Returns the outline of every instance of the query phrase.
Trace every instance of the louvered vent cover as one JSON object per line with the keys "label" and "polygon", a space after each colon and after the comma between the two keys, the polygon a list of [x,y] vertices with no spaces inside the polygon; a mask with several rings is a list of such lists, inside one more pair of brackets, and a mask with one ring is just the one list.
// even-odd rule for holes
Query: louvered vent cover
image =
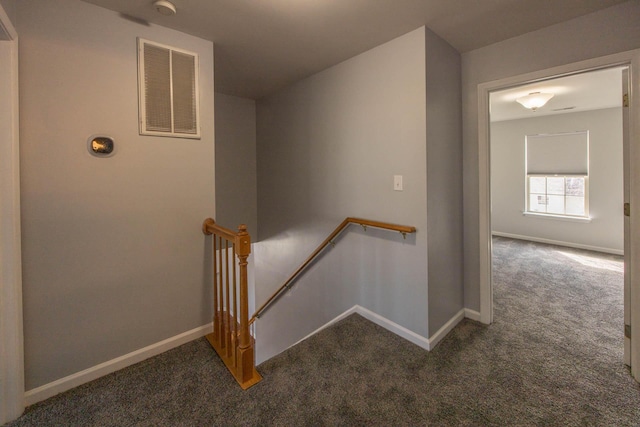
{"label": "louvered vent cover", "polygon": [[140,133],[146,135],[153,135],[195,138],[200,138],[198,110],[198,83],[197,79],[198,61],[197,54],[140,39],[139,44]]}

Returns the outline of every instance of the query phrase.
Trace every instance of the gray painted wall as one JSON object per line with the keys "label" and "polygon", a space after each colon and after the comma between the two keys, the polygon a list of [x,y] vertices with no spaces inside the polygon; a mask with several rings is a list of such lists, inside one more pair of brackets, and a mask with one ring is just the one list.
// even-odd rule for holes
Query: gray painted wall
{"label": "gray painted wall", "polygon": [[216,221],[223,226],[235,230],[240,223],[247,224],[248,230],[254,241],[258,231],[257,216],[256,124],[256,116],[255,101],[248,99],[216,93],[215,98],[215,138],[216,142],[215,153],[216,163],[215,167]]}
{"label": "gray painted wall", "polygon": [[[497,122],[491,123],[492,225],[493,231],[575,244],[616,251],[623,251],[622,109],[618,108]],[[523,216],[524,205],[525,175],[525,135],[579,131],[589,131],[589,212],[592,222],[571,222],[555,219]]]}
{"label": "gray painted wall", "polygon": [[462,147],[460,54],[453,48],[433,32],[426,29],[426,102],[427,160],[427,217],[428,239],[429,332],[429,336],[433,334],[463,308],[462,214]]}
{"label": "gray painted wall", "polygon": [[479,310],[480,303],[479,250],[479,184],[478,161],[478,103],[477,88],[478,84],[602,56],[640,48],[640,26],[637,21],[640,14],[640,1],[633,0],[616,6],[563,23],[552,26],[466,53],[462,54],[463,126],[463,152],[464,256],[465,308]]}
{"label": "gray painted wall", "polygon": [[[39,1],[24,0],[17,3],[18,25],[20,36],[20,84],[23,276],[26,378],[26,390],[34,388],[203,325],[210,322],[210,265],[201,226],[203,219],[214,214],[214,132],[213,43],[164,28],[137,24],[105,9],[75,0]],[[136,40],[138,36],[200,53],[201,140],[194,140],[138,136],[137,65]],[[87,137],[100,132],[114,137],[118,148],[114,158],[100,159],[89,155],[86,146]]]}
{"label": "gray painted wall", "polygon": [[[278,353],[354,305],[359,304],[423,336],[428,336],[426,173],[425,29],[421,28],[317,74],[259,102],[257,107],[258,163],[258,210],[260,242],[254,245],[256,269],[256,300],[258,304],[265,300],[329,234],[345,217],[350,216],[416,226],[419,232],[405,240],[397,233],[353,227],[300,279],[292,290],[257,322],[257,358],[259,363]],[[393,191],[393,175],[404,175],[404,192]]]}

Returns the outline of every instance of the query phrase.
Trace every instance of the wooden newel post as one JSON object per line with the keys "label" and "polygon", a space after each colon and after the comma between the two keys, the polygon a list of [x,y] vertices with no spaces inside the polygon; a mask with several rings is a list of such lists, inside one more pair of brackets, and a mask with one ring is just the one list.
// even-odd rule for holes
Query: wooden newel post
{"label": "wooden newel post", "polygon": [[236,251],[239,262],[240,276],[240,333],[237,357],[237,379],[243,389],[248,388],[260,381],[261,377],[255,369],[255,360],[253,344],[249,328],[248,291],[247,259],[251,251],[251,241],[245,224],[241,224],[238,229],[236,240]]}

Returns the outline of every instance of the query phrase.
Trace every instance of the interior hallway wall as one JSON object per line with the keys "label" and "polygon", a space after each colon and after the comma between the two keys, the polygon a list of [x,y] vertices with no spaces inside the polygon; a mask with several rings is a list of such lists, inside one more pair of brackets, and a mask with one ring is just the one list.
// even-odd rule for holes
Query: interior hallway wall
{"label": "interior hallway wall", "polygon": [[222,226],[235,230],[239,224],[245,223],[254,242],[256,240],[258,227],[257,220],[257,181],[256,148],[256,109],[254,100],[216,93],[215,98],[216,139],[215,156],[216,162],[215,173],[216,215],[215,220]]}
{"label": "interior hallway wall", "polygon": [[480,309],[479,173],[478,146],[478,84],[611,54],[640,48],[640,26],[637,21],[640,14],[640,0],[631,1],[587,15],[466,53],[462,54],[463,132],[463,157],[464,173],[463,177],[464,229],[464,286],[465,307],[476,311]]}
{"label": "interior hallway wall", "polygon": [[427,187],[428,267],[429,307],[429,337],[434,334],[464,307],[463,284],[462,211],[462,137],[461,114],[461,58],[459,53],[445,41],[426,28],[426,73]]}
{"label": "interior hallway wall", "polygon": [[[20,36],[20,108],[23,270],[26,389],[30,390],[206,324],[211,321],[210,294],[210,264],[201,227],[203,219],[214,214],[214,116],[213,43],[161,27],[136,23],[111,11],[76,0],[37,1],[23,0],[17,2],[17,25]],[[192,51],[200,54],[200,97],[202,138],[198,140],[145,136],[138,134],[137,36]],[[105,134],[115,138],[116,154],[109,158],[97,158],[88,153],[86,140],[93,134]]]}
{"label": "interior hallway wall", "polygon": [[[365,232],[354,226],[305,273],[290,292],[257,322],[258,363],[278,353],[357,303],[422,336],[428,336],[426,185],[425,29],[421,28],[310,77],[257,102],[259,243],[255,245],[257,303],[264,301],[330,233],[343,220],[349,216],[416,226],[419,232],[405,240],[398,233],[369,229]],[[404,175],[404,191],[393,191],[393,175]]]}

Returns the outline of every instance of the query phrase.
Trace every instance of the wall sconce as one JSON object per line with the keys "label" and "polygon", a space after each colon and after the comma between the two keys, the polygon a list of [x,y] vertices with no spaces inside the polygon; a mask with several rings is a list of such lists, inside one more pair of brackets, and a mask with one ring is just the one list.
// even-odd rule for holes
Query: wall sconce
{"label": "wall sconce", "polygon": [[87,147],[90,154],[97,157],[112,157],[115,153],[115,144],[113,138],[108,136],[100,135],[93,135],[88,138],[87,143]]}
{"label": "wall sconce", "polygon": [[522,97],[516,99],[516,101],[526,108],[531,110],[535,112],[539,108],[545,105],[550,99],[554,97],[554,94],[548,93],[535,92]]}

